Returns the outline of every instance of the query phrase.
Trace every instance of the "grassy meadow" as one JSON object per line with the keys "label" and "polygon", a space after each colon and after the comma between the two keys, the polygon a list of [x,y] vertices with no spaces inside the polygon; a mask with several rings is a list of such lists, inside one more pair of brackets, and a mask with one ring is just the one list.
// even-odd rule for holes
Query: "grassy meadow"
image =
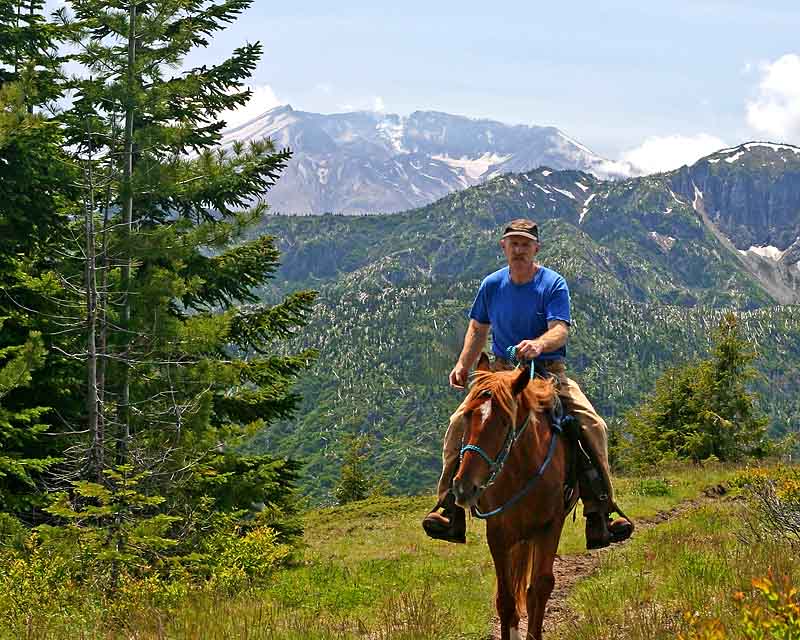
{"label": "grassy meadow", "polygon": [[[740,614],[734,594],[749,591],[752,580],[763,577],[770,568],[777,574],[793,576],[795,583],[800,575],[800,559],[786,545],[775,542],[755,544],[740,540],[744,504],[722,500],[704,505],[680,518],[642,532],[635,543],[610,551],[602,556],[600,570],[594,575],[578,584],[569,599],[570,608],[579,614],[560,627],[558,637],[564,640],[603,640],[614,637],[632,640],[653,640],[676,638],[678,633],[690,633],[688,613],[696,620],[719,619],[736,628]],[[775,635],[768,638],[797,638],[797,635]]]}
{"label": "grassy meadow", "polygon": [[[463,639],[484,640],[492,636],[494,575],[481,520],[470,520],[467,545],[454,545],[426,539],[419,524],[433,498],[421,497],[380,497],[339,507],[309,511],[305,517],[305,545],[293,567],[276,572],[267,585],[236,593],[184,593],[154,601],[141,594],[127,602],[116,602],[111,611],[100,606],[49,607],[46,601],[28,616],[24,626],[4,624],[0,638],[242,639],[269,640],[370,638],[380,640]],[[800,563],[783,545],[742,541],[748,531],[742,512],[746,501],[735,494],[703,501],[659,526],[641,527],[629,543],[600,553],[599,570],[576,585],[567,601],[574,614],[550,631],[549,637],[567,640],[613,638],[638,639],[675,638],[691,626],[683,614],[732,620],[738,615],[732,594],[747,588],[752,578],[765,575],[768,568],[796,576]],[[658,477],[620,478],[617,482],[618,499],[632,518],[640,523],[683,502],[702,496],[705,488],[730,481],[741,471],[720,465],[665,468]],[[583,550],[583,517],[567,523],[559,552],[564,556],[587,553]]]}

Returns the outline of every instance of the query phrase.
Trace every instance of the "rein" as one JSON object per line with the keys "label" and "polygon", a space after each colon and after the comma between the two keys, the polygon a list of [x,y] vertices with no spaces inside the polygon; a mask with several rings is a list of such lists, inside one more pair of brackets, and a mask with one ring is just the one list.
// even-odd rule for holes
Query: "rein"
{"label": "rein", "polygon": [[[553,411],[551,418],[551,437],[547,455],[537,471],[527,482],[524,487],[499,507],[487,512],[481,512],[476,505],[472,507],[472,514],[479,519],[486,519],[502,513],[514,505],[522,498],[529,493],[548,468],[552,460],[559,435],[563,432],[562,424],[563,420],[563,407],[557,396],[557,409]],[[482,457],[489,466],[490,474],[484,484],[479,487],[480,495],[495,482],[510,454],[511,450],[526,429],[530,422],[531,413],[529,412],[522,425],[516,430],[513,424],[509,427],[503,447],[497,457],[493,459],[479,446],[470,444],[462,446],[459,456],[460,463],[466,451],[473,451]],[[513,346],[508,349],[509,358],[512,362],[516,361]],[[535,374],[531,366],[531,379]]]}
{"label": "rein", "polygon": [[492,459],[480,446],[468,444],[462,447],[459,458],[463,459],[464,452],[473,451],[477,453],[486,461],[489,466],[490,472],[489,476],[485,482],[480,488],[481,492],[494,483],[495,479],[502,469],[510,453],[513,446],[518,440],[527,427],[530,421],[530,413],[518,430],[515,431],[514,427],[509,428],[504,444],[496,459]]}

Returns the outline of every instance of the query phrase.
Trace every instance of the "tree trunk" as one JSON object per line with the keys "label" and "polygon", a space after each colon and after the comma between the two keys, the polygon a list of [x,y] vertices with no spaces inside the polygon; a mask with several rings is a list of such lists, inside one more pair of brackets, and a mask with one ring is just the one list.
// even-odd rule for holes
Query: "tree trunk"
{"label": "tree trunk", "polygon": [[85,222],[85,282],[87,341],[87,399],[88,427],[91,441],[89,455],[89,475],[101,482],[104,463],[104,447],[103,436],[99,427],[99,415],[97,351],[97,281],[94,217],[95,207],[91,126],[87,122],[87,135],[89,147],[88,159],[86,163],[86,177],[88,197],[84,198]]}
{"label": "tree trunk", "polygon": [[135,98],[134,90],[135,72],[136,30],[136,3],[130,2],[129,10],[127,101],[125,112],[123,183],[123,230],[126,255],[124,255],[121,276],[121,281],[123,300],[121,319],[122,330],[125,336],[125,345],[123,362],[125,363],[120,403],[122,431],[118,448],[119,464],[125,464],[128,460],[128,451],[131,435],[130,404],[130,363],[128,362],[133,342],[130,337],[131,312],[130,307],[130,284],[131,272],[130,237],[132,232],[133,202],[132,176],[133,172],[133,137]]}

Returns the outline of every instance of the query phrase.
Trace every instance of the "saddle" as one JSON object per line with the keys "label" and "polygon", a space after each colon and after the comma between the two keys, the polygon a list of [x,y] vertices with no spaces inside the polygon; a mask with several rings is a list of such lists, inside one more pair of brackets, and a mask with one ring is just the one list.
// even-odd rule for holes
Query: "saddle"
{"label": "saddle", "polygon": [[[575,416],[565,412],[560,397],[556,395],[554,404],[550,413],[550,419],[555,428],[564,434],[567,446],[567,473],[564,488],[564,497],[567,514],[574,508],[579,497],[592,498],[605,503],[608,499],[607,490],[597,464],[590,454],[591,448],[582,446],[580,424]],[[538,362],[534,362],[534,375],[548,379],[554,379],[558,387],[558,378],[544,369]]]}
{"label": "saddle", "polygon": [[[579,497],[585,500],[590,499],[603,503],[608,503],[607,489],[599,470],[599,465],[591,454],[591,448],[581,443],[581,430],[577,418],[570,414],[564,415],[563,406],[557,395],[550,417],[554,425],[558,425],[567,442],[567,471],[564,488],[564,498],[565,510],[567,514],[575,508]],[[629,538],[633,531],[633,524],[616,504],[611,504],[611,510],[617,512],[620,517],[612,520],[607,513],[599,516],[606,524],[599,525],[600,531],[592,531],[593,535],[605,536],[604,541],[593,540],[589,531],[598,526],[596,522],[592,525],[587,518],[587,548],[598,548],[613,542],[620,542]],[[603,534],[601,529],[607,529],[607,533]]]}

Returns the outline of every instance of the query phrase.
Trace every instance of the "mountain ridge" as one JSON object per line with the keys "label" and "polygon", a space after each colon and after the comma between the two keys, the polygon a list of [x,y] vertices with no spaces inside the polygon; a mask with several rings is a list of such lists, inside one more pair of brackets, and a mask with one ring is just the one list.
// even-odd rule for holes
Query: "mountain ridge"
{"label": "mountain ridge", "polygon": [[559,169],[585,169],[606,177],[623,177],[632,171],[630,165],[605,160],[554,126],[510,125],[486,118],[477,119],[434,111],[418,110],[407,116],[366,111],[325,115],[296,110],[289,105],[281,105],[226,131],[221,142],[223,149],[235,143],[270,137],[278,147],[293,149],[294,156],[278,184],[271,190],[269,200],[273,210],[282,213],[304,214],[335,213],[392,213],[426,205],[451,192],[481,183],[504,173],[525,171],[544,164]]}
{"label": "mountain ridge", "polygon": [[[334,482],[340,458],[339,441],[349,433],[366,433],[374,436],[374,465],[401,491],[412,492],[431,487],[437,476],[442,433],[458,400],[445,381],[461,347],[467,312],[481,278],[505,264],[498,243],[499,231],[507,220],[521,215],[538,220],[542,236],[542,263],[564,275],[571,289],[574,321],[567,353],[572,377],[578,379],[601,414],[617,429],[623,411],[635,406],[664,368],[703,356],[710,333],[722,315],[732,310],[760,353],[762,407],[770,413],[774,434],[800,429],[800,320],[798,264],[790,242],[800,223],[800,154],[754,145],[729,163],[721,161],[737,153],[724,150],[676,171],[617,181],[601,181],[586,172],[541,168],[521,174],[507,174],[447,196],[430,205],[390,216],[266,216],[261,231],[277,237],[284,256],[276,281],[264,294],[267,300],[301,286],[321,291],[311,324],[288,348],[318,347],[322,364],[297,387],[304,399],[297,419],[262,432],[252,445],[303,458],[308,462],[308,486],[322,492]],[[744,203],[758,204],[749,218],[725,207]],[[768,278],[779,279],[781,293],[766,286]],[[782,304],[778,293],[791,295],[792,304]]]}

